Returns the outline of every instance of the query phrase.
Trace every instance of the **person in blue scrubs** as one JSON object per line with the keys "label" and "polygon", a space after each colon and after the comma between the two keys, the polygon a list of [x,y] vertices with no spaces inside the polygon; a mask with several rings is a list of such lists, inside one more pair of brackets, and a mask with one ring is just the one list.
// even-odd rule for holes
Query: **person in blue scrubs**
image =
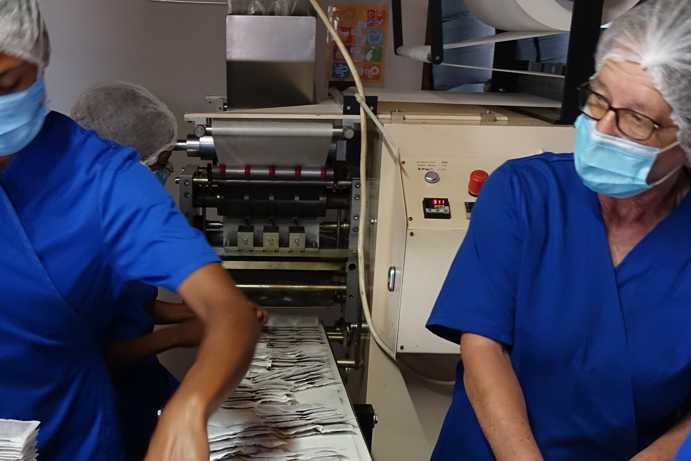
{"label": "person in blue scrubs", "polygon": [[691,156],[691,3],[659,0],[646,2],[620,17],[603,34],[597,51],[597,73],[581,89],[582,113],[577,121],[574,154],[546,154],[509,161],[494,172],[482,190],[465,237],[427,323],[432,332],[460,345],[461,356],[453,398],[431,459],[436,460],[672,460],[690,429],[691,377],[691,211],[689,160]]}
{"label": "person in blue scrubs", "polygon": [[241,379],[249,364],[260,328],[256,310],[235,286],[200,232],[192,228],[134,150],[99,138],[95,133],[84,130],[68,117],[48,110],[43,76],[50,54],[48,35],[36,0],[0,1],[0,370],[0,418],[40,421],[38,444],[41,458],[53,461],[121,460],[125,457],[110,376],[103,350],[103,339],[109,337],[125,284],[137,283],[176,291],[203,324],[204,331],[197,359],[162,413],[147,453],[146,460],[205,461],[210,457],[206,429],[208,416]]}
{"label": "person in blue scrubs", "polygon": [[[157,359],[156,355],[174,348],[198,346],[204,329],[202,323],[186,305],[158,301],[156,288],[142,283],[114,281],[115,285],[121,285],[120,295],[116,302],[113,322],[105,345],[114,382],[120,426],[128,460],[143,460],[157,421],[157,415],[177,389],[179,383]],[[177,140],[177,120],[167,106],[158,98],[143,87],[125,82],[114,82],[94,86],[80,95],[71,110],[71,118],[83,128],[93,131],[104,139],[133,147],[158,180],[163,186],[172,171],[169,161],[171,150]],[[169,328],[154,330],[154,324],[172,324]]]}

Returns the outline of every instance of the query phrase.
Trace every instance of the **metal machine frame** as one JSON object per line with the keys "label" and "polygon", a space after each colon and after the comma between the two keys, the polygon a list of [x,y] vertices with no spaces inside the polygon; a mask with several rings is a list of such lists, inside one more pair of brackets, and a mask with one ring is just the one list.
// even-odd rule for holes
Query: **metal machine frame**
{"label": "metal machine frame", "polygon": [[[194,126],[194,134],[175,146],[202,163],[186,165],[176,179],[180,208],[189,221],[207,236],[240,289],[256,302],[275,311],[318,315],[325,325],[352,401],[364,402],[364,384],[366,368],[366,328],[363,324],[359,291],[357,250],[360,190],[359,165],[359,119],[355,100],[345,105],[343,114],[226,112],[186,115],[186,121]],[[329,151],[328,164],[320,168],[280,167],[269,165],[224,165],[216,153],[216,144],[224,132],[218,128],[221,121],[225,124],[241,123],[246,121],[256,122],[257,126],[285,123],[299,131],[300,127],[315,122],[332,124],[333,139]],[[265,230],[272,216],[266,205],[273,201],[276,211],[295,209],[297,222],[300,215],[318,223],[312,236],[308,228],[297,231],[287,239],[276,232],[274,241],[267,240]],[[245,235],[240,227],[227,226],[229,221],[243,219],[233,210],[246,209],[245,221],[252,227]],[[312,191],[320,197],[317,201],[305,199],[302,195]],[[296,190],[293,200],[279,200],[289,190]],[[336,241],[335,245],[327,245],[326,236]],[[271,138],[266,137],[266,148],[271,149]],[[241,234],[247,237],[245,244],[240,244]],[[282,299],[287,302],[277,304],[270,301]],[[314,242],[317,246],[310,248],[308,242]],[[237,191],[246,191],[240,197]]]}
{"label": "metal machine frame", "polygon": [[[601,20],[603,12],[604,0],[574,0],[565,78],[563,90],[561,110],[557,121],[562,124],[573,124],[580,111],[578,105],[578,86],[587,80],[594,72],[595,68],[594,57],[601,29]],[[444,59],[444,48],[442,20],[442,0],[430,0],[428,6],[428,13],[429,35],[431,46],[430,60],[434,64],[441,64]],[[391,0],[393,22],[394,50],[398,55],[398,49],[403,45],[402,0]],[[496,53],[494,67],[499,68],[511,68],[511,62],[505,62],[504,53]],[[515,79],[515,75],[499,73],[494,73],[492,78],[503,81]],[[513,45],[509,44],[496,44],[499,49]]]}

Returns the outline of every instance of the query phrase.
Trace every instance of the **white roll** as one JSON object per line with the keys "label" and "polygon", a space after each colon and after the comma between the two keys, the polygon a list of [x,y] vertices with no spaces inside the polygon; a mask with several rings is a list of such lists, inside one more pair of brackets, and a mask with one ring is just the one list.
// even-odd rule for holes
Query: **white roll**
{"label": "white roll", "polygon": [[213,120],[212,130],[217,156],[221,163],[231,166],[264,166],[287,167],[323,167],[326,163],[332,142],[334,126],[331,122],[254,121],[248,120]]}
{"label": "white roll", "polygon": [[[471,12],[484,22],[498,29],[509,31],[570,31],[573,0],[465,0],[465,4]],[[610,22],[636,5],[639,0],[604,0],[603,25]]]}

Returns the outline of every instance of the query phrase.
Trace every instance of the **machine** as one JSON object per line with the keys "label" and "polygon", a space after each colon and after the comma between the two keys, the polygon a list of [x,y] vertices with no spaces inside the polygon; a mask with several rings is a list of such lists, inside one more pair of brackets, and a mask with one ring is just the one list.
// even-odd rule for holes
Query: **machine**
{"label": "machine", "polygon": [[[317,313],[340,343],[351,347],[339,350],[341,366],[363,369],[362,317],[358,289],[357,237],[360,222],[359,117],[342,112],[356,103],[343,104],[331,103],[287,109],[235,111],[185,116],[197,133],[177,146],[206,163],[186,166],[178,179],[180,205],[187,218],[206,234],[241,288],[258,304],[291,311]],[[476,197],[486,176],[507,159],[545,151],[568,152],[573,144],[573,128],[557,126],[521,112],[515,104],[550,111],[554,103],[537,96],[518,101],[495,97],[448,95],[443,98],[379,93],[378,112],[387,133],[397,144],[400,152],[394,155],[370,126],[372,141],[368,163],[369,213],[364,223],[368,244],[367,289],[371,300],[373,323],[389,347],[399,354],[457,354],[457,346],[435,337],[423,327],[468,225]],[[351,397],[364,399],[364,389],[358,388]]]}
{"label": "machine", "polygon": [[400,95],[382,95],[380,102],[380,116],[387,132],[399,148],[400,160],[380,142],[372,160],[371,179],[374,186],[370,210],[372,307],[373,320],[388,347],[398,354],[451,354],[458,357],[458,346],[437,337],[426,330],[425,324],[453,259],[469,225],[475,200],[487,175],[508,159],[544,152],[571,152],[575,133],[571,126],[557,126],[521,112],[522,107],[513,107],[518,103],[550,110],[551,101],[540,98],[518,99],[454,95],[426,97],[422,93],[414,104]]}
{"label": "machine", "polygon": [[238,285],[257,304],[285,312],[318,315],[336,341],[340,364],[349,370],[361,369],[361,313],[358,292],[356,247],[358,226],[359,174],[358,140],[360,127],[357,116],[330,113],[257,113],[231,112],[186,115],[186,120],[195,126],[195,135],[178,143],[178,149],[184,149],[190,157],[200,159],[202,164],[188,164],[177,178],[180,207],[189,220],[207,236]]}
{"label": "machine", "polygon": [[[190,159],[177,178],[179,206],[190,222],[204,233],[241,289],[255,302],[276,312],[316,315],[325,326],[351,402],[374,402],[378,413],[386,415],[398,405],[397,386],[388,378],[382,383],[381,374],[368,378],[368,331],[373,327],[396,355],[440,356],[457,357],[457,347],[426,332],[424,325],[471,217],[474,200],[488,174],[508,158],[544,151],[570,151],[574,130],[525,113],[528,107],[535,113],[558,111],[560,103],[535,96],[504,97],[495,95],[377,94],[369,103],[398,147],[393,151],[373,124],[361,126],[358,104],[352,94],[339,95],[333,100],[324,100],[325,88],[316,80],[319,52],[313,52],[319,31],[312,18],[229,16],[227,22],[228,98],[211,98],[215,111],[184,116],[195,133],[175,146]],[[252,53],[239,38],[270,29],[290,31],[280,43],[255,37]],[[372,316],[371,326],[363,321],[358,272],[365,271]],[[362,156],[360,141],[364,129],[368,134],[367,178],[360,175]],[[364,231],[366,268],[358,265],[358,237]],[[360,204],[366,184],[369,213],[360,217]],[[271,88],[283,88],[284,99],[266,98]],[[364,407],[371,428],[374,417],[371,407]],[[284,107],[266,108],[272,99]],[[293,54],[280,51],[294,48],[303,50]]]}
{"label": "machine", "polygon": [[[177,178],[179,205],[191,223],[204,233],[241,289],[256,303],[281,312],[317,315],[327,327],[345,378],[364,370],[356,253],[358,224],[359,176],[359,134],[361,130],[356,104],[345,114],[342,106],[332,103],[320,104],[327,96],[326,80],[320,78],[326,43],[324,30],[313,16],[257,16],[229,13],[226,17],[226,67],[227,97],[208,97],[216,111],[186,115],[185,120],[192,125],[194,134],[177,144],[176,149],[186,152],[191,161]],[[364,387],[358,379],[347,379],[353,401],[364,401]]]}

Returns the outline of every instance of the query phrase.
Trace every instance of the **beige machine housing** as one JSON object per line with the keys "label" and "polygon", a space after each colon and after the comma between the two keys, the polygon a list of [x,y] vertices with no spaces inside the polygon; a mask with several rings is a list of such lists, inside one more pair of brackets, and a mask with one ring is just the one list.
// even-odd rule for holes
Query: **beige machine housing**
{"label": "beige machine housing", "polygon": [[[370,273],[373,322],[388,346],[400,354],[458,354],[458,346],[435,336],[426,330],[425,324],[453,259],[465,235],[471,216],[466,210],[476,201],[468,192],[469,175],[475,170],[484,170],[490,173],[508,159],[546,152],[571,152],[575,133],[571,126],[557,126],[506,108],[465,105],[404,104],[384,104],[380,111],[386,130],[400,150],[400,168],[395,154],[379,142],[371,159],[370,258],[371,264]],[[451,219],[425,219],[423,212],[423,198],[445,198],[450,201]]]}

